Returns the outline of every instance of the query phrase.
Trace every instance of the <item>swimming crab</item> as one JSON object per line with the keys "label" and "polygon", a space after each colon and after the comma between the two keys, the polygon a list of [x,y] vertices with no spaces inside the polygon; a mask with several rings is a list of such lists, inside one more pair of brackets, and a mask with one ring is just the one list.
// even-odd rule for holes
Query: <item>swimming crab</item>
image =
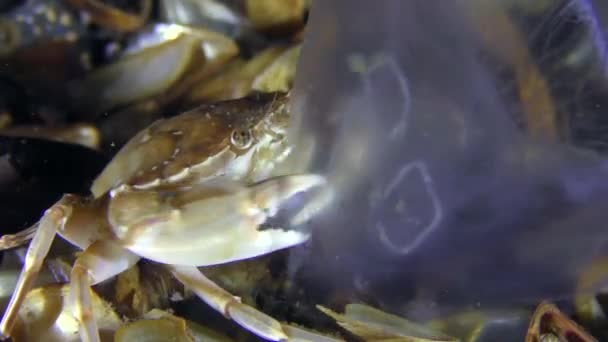
{"label": "swimming crab", "polygon": [[246,98],[205,105],[171,118],[158,121],[134,136],[116,155],[92,184],[90,198],[67,194],[47,210],[36,225],[16,287],[0,324],[0,332],[5,339],[10,336],[17,314],[41,267],[56,234],[83,250],[71,269],[68,303],[78,324],[82,341],[99,341],[99,334],[91,304],[91,286],[113,277],[128,269],[143,258],[165,265],[176,278],[212,307],[259,336],[272,340],[288,340],[287,335],[277,320],[245,304],[203,275],[197,267],[225,263],[258,256],[305,242],[310,235],[306,232],[268,227],[264,222],[275,213],[293,196],[325,184],[323,176],[312,174],[297,174],[271,177],[274,166],[288,155],[291,148],[285,136],[289,115],[287,94],[254,94]]}

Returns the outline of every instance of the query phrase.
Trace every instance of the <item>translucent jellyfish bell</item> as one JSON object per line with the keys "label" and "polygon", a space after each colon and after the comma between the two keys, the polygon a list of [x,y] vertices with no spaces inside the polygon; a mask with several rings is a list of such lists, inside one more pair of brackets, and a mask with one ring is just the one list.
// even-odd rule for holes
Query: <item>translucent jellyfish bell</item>
{"label": "translucent jellyfish bell", "polygon": [[[527,302],[571,295],[583,269],[608,251],[608,165],[604,151],[586,142],[608,141],[608,136],[597,132],[583,140],[584,129],[596,126],[594,108],[604,104],[601,96],[581,96],[581,89],[592,89],[603,95],[607,75],[600,17],[589,1],[569,1],[570,6],[557,11],[559,0],[532,7],[521,1],[374,1],[335,0],[313,2],[292,100],[296,121],[290,133],[295,145],[293,170],[325,173],[332,184],[320,201],[325,209],[312,221],[315,242],[323,252],[319,268],[342,270],[336,277],[348,274],[380,299],[398,307],[414,300],[451,307]],[[581,19],[576,42],[551,36],[574,15]]]}

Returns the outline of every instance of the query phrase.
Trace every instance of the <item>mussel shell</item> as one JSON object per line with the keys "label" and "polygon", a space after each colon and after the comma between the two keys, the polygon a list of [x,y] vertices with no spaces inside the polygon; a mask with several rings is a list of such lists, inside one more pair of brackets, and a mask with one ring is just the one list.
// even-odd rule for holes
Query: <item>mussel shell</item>
{"label": "mussel shell", "polygon": [[[69,285],[49,285],[29,292],[19,312],[19,319],[15,327],[12,338],[15,342],[19,341],[24,342],[32,341],[61,342],[79,341],[78,324],[71,314],[67,301]],[[94,317],[95,315],[102,342],[112,341],[112,336],[122,323],[120,319],[112,309],[110,305],[91,291]]]}

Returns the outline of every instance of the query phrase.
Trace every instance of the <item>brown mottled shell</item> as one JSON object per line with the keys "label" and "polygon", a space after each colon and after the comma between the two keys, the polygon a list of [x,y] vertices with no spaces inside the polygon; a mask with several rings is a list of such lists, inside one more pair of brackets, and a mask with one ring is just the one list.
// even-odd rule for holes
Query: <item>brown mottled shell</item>
{"label": "brown mottled shell", "polygon": [[[272,112],[284,107],[288,97],[284,94],[264,94],[260,93],[246,98],[205,105],[171,118],[159,120],[133,137],[117,154],[93,183],[91,190],[94,196],[98,197],[123,184],[131,186],[152,187],[163,184],[172,184],[178,177],[180,182],[191,181],[193,176],[198,179],[221,174],[235,157],[247,151],[231,145],[231,134],[236,130],[244,130],[253,128]],[[196,167],[196,174],[186,178],[178,176]]]}

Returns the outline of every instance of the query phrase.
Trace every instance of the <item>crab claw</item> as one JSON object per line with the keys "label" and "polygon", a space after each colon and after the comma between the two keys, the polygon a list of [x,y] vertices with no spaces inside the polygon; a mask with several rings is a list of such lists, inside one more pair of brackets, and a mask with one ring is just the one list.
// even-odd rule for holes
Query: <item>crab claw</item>
{"label": "crab claw", "polygon": [[246,210],[248,211],[248,216],[253,218],[254,224],[257,228],[256,233],[252,235],[248,242],[240,247],[240,253],[247,254],[259,255],[294,246],[302,243],[309,239],[310,234],[302,231],[290,230],[289,227],[265,227],[261,225],[266,222],[268,218],[276,215],[277,211],[282,207],[294,196],[298,194],[326,184],[325,178],[318,175],[309,174],[307,175],[294,175],[277,177],[269,179],[249,187],[250,197],[252,201]]}
{"label": "crab claw", "polygon": [[290,199],[297,194],[325,184],[325,178],[319,175],[307,174],[275,177],[249,186],[226,180],[203,184],[196,188],[186,189],[170,193],[123,190],[114,196],[110,208],[110,218],[116,228],[114,232],[124,247],[143,257],[157,262],[178,265],[204,266],[246,259],[269,253],[305,242],[309,237],[308,233],[285,227],[277,228],[264,226],[267,220],[288,204]]}
{"label": "crab claw", "polygon": [[249,187],[253,201],[253,205],[249,208],[251,217],[255,217],[257,231],[247,243],[240,248],[241,253],[260,255],[291,247],[303,243],[310,237],[309,233],[301,231],[291,230],[287,227],[265,227],[262,225],[270,217],[274,216],[280,208],[294,196],[299,193],[307,191],[325,184],[325,178],[318,175],[308,174],[310,175],[298,175],[275,177]]}
{"label": "crab claw", "polygon": [[319,175],[311,174],[306,174],[302,175],[295,175],[275,177],[256,184],[249,188],[254,205],[249,208],[253,211],[263,212],[267,216],[274,216],[280,207],[292,197],[299,193],[304,192],[316,187],[326,184],[325,178]]}

